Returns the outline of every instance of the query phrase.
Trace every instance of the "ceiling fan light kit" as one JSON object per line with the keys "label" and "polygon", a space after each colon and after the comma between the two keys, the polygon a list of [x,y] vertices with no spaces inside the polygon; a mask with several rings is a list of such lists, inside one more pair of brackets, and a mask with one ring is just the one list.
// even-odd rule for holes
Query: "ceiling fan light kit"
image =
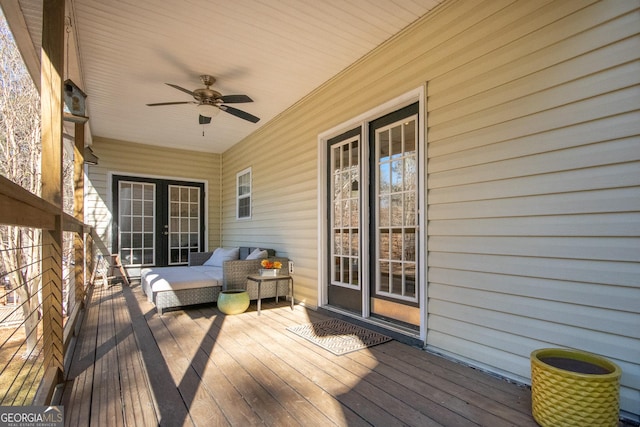
{"label": "ceiling fan light kit", "polygon": [[198,105],[197,106],[197,110],[199,114],[205,117],[209,117],[211,118],[216,116],[220,111],[220,110],[217,106],[209,104],[203,103]]}
{"label": "ceiling fan light kit", "polygon": [[[194,101],[186,101],[168,102],[147,104],[147,106],[161,106],[183,104],[195,104],[200,117],[206,117],[208,118],[215,117],[221,110],[236,117],[249,121],[256,124],[260,119],[253,115],[244,111],[225,105],[232,103],[243,103],[254,102],[248,95],[228,95],[224,96],[219,92],[209,88],[215,82],[215,78],[209,75],[201,75],[200,78],[205,87],[191,91],[174,84],[166,83],[167,85],[190,95],[194,98]],[[199,119],[201,125],[203,120]]]}

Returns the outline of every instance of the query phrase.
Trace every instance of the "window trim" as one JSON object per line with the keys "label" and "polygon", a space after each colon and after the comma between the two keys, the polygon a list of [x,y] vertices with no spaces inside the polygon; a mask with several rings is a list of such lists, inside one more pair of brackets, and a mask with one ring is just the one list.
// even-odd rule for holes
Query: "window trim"
{"label": "window trim", "polygon": [[[248,220],[252,218],[252,167],[250,167],[238,172],[236,175],[236,220]],[[249,189],[248,193],[240,195],[240,179],[248,174],[248,185]],[[244,216],[240,216],[240,201],[244,199],[249,199],[249,211],[248,215]]]}

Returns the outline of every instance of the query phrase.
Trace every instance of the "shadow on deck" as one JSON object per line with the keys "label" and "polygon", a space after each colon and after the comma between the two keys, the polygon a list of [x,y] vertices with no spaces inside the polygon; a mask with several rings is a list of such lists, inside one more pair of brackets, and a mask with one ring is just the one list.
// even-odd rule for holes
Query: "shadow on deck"
{"label": "shadow on deck", "polygon": [[344,355],[337,356],[286,330],[290,326],[326,319],[326,315],[297,305],[293,312],[286,301],[263,303],[261,316],[257,317],[255,301],[246,313],[229,317],[221,314],[214,305],[192,307],[159,315],[143,296],[139,286],[126,287],[116,286],[94,288],[68,372],[61,403],[65,408],[66,425],[81,426],[97,424],[113,426],[247,425],[298,425],[321,426],[335,425],[492,426],[536,426],[530,411],[530,392],[527,388],[509,383],[418,349],[393,341]]}

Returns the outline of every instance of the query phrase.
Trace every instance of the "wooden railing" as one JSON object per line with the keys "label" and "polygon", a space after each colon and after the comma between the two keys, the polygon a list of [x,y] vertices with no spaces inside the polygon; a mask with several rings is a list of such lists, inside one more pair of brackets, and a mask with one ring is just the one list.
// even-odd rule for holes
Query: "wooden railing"
{"label": "wooden railing", "polygon": [[[32,75],[41,77],[35,85],[40,88],[41,122],[41,197],[32,194],[4,177],[0,177],[0,225],[18,226],[41,230],[41,254],[39,259],[42,284],[37,292],[41,302],[37,309],[41,322],[42,373],[37,392],[31,404],[44,405],[51,403],[54,387],[63,380],[65,354],[85,297],[85,280],[87,270],[85,258],[85,243],[90,230],[84,223],[84,122],[75,122],[74,142],[74,196],[73,215],[63,212],[63,84],[65,49],[65,0],[49,0],[43,3],[40,63],[40,73],[32,71]],[[72,313],[65,313],[63,281],[63,253],[65,232],[73,233],[74,283]]]}
{"label": "wooden railing", "polygon": [[[38,302],[30,305],[38,322],[38,326],[32,329],[38,334],[36,346],[30,355],[17,350],[13,333],[4,331],[4,339],[0,339],[0,370],[3,376],[4,396],[0,396],[0,403],[9,405],[48,404],[55,386],[61,381],[64,368],[64,359],[83,307],[93,258],[86,247],[91,245],[91,230],[77,219],[5,178],[0,176],[0,224],[23,227],[41,230],[43,236],[48,233],[62,235],[59,243],[44,242],[40,249],[41,256],[33,262],[39,262],[38,277],[24,277],[25,283],[39,282],[33,288],[32,295]],[[5,296],[4,301],[10,300],[17,307],[11,318],[21,319],[16,328],[24,327],[28,320],[22,311],[22,305],[28,302],[16,300],[17,289],[0,290],[0,297]],[[0,256],[10,256],[9,251],[17,251],[25,248],[7,248]],[[73,246],[73,253],[63,255],[62,247]],[[21,271],[6,271],[4,275],[21,274]],[[27,339],[34,338],[24,336],[25,348]],[[18,343],[21,350],[24,344]]]}

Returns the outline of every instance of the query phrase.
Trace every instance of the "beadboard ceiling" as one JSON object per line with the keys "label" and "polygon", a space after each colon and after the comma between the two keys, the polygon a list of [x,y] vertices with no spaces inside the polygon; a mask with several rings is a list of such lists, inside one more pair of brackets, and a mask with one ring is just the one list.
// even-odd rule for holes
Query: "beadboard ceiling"
{"label": "beadboard ceiling", "polygon": [[[66,57],[67,75],[86,92],[91,136],[208,152],[221,153],[264,125],[345,68],[444,1],[440,0],[168,0],[66,0],[70,25],[67,35],[70,54]],[[200,74],[211,74],[218,80],[212,88],[224,94],[247,94],[255,102],[232,105],[262,119],[255,124],[222,112],[207,125],[198,125],[198,114],[195,105],[145,106],[149,103],[193,100],[189,95],[164,84],[171,83],[190,90],[202,87]],[[31,46],[25,48],[24,40],[19,44],[25,58],[39,51],[42,20],[42,0],[19,0],[19,9],[8,0],[1,0],[14,34],[23,28],[30,38]]]}

